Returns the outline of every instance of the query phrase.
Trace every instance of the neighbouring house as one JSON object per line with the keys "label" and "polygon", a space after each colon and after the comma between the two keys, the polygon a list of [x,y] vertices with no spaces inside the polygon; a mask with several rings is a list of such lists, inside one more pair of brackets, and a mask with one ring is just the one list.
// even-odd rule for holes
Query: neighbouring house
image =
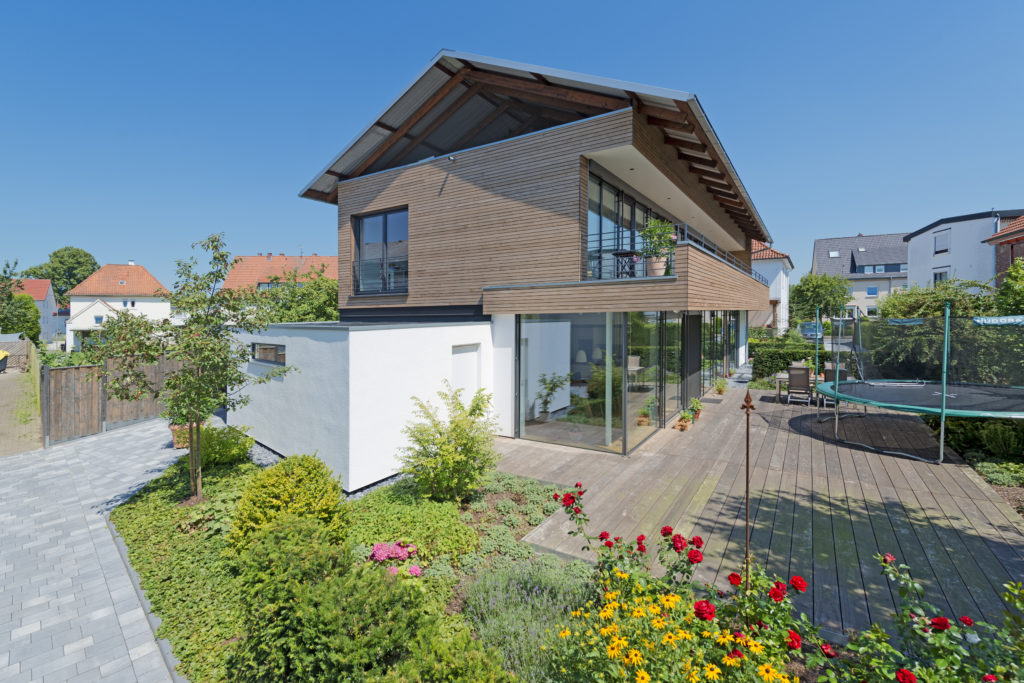
{"label": "neighbouring house", "polygon": [[[250,425],[255,439],[280,453],[317,452],[341,477],[348,492],[394,475],[405,424],[413,417],[412,395],[432,401],[445,380],[465,390],[484,389],[492,394],[500,435],[627,454],[746,360],[748,312],[771,310],[768,281],[752,266],[752,242],[772,239],[697,98],[693,94],[444,50],[303,190],[301,196],[331,205],[338,214],[339,322],[280,324],[244,339],[253,346],[249,371],[257,374],[284,362],[300,371],[249,390],[250,404],[228,415],[229,423]],[[656,219],[672,225],[660,248],[641,231]]]}
{"label": "neighbouring house", "polygon": [[908,252],[904,233],[869,235],[860,234],[850,237],[823,238],[815,240],[813,248],[812,273],[839,276],[849,280],[851,300],[848,304],[848,310],[852,312],[856,308],[862,313],[870,316],[877,315],[878,305],[883,298],[897,289],[907,289]]}
{"label": "neighbouring house", "polygon": [[995,284],[999,286],[1007,270],[1014,260],[1018,258],[1024,258],[1024,215],[1014,219],[1009,221],[996,233],[982,240],[985,243],[993,246],[995,250]]}
{"label": "neighbouring house", "polygon": [[53,342],[58,334],[63,334],[63,327],[59,324],[63,321],[58,316],[58,306],[51,281],[46,279],[22,278],[18,289],[20,293],[25,293],[30,295],[34,301],[40,313],[40,341],[47,343]]}
{"label": "neighbouring house", "polygon": [[70,309],[66,327],[66,350],[80,349],[84,341],[102,327],[105,320],[119,311],[124,310],[156,320],[168,319],[171,315],[171,310],[164,286],[144,267],[129,260],[128,264],[106,264],[68,292]]}
{"label": "neighbouring house", "polygon": [[954,278],[984,282],[992,281],[996,275],[996,248],[986,240],[1024,214],[1024,210],[992,211],[942,218],[904,236],[908,246],[910,284],[926,287],[945,279]]}
{"label": "neighbouring house", "polygon": [[338,276],[338,259],[336,255],[322,256],[315,253],[307,256],[287,256],[282,253],[275,255],[269,252],[265,254],[260,253],[254,256],[239,256],[226,277],[222,287],[226,289],[240,289],[248,287],[259,289],[266,289],[276,286],[275,278],[284,278],[286,273],[295,272],[301,277],[312,269],[319,270],[322,266],[324,277],[337,280]]}
{"label": "neighbouring house", "polygon": [[794,267],[790,256],[776,250],[769,245],[759,240],[752,240],[752,268],[769,282],[770,289],[769,293],[771,309],[767,311],[751,311],[748,324],[752,327],[770,327],[784,333],[789,327],[789,302],[790,274]]}

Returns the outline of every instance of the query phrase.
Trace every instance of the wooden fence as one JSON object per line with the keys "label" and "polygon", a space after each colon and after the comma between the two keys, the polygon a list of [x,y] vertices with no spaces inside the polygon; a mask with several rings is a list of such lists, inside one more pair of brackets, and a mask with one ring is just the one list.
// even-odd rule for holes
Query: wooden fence
{"label": "wooden fence", "polygon": [[[44,446],[104,431],[159,416],[163,408],[159,401],[149,396],[135,401],[123,401],[107,396],[106,381],[99,365],[55,367],[43,366],[41,373],[40,398]],[[158,363],[146,368],[147,377],[161,385],[164,377],[178,367],[178,363],[162,359]],[[107,368],[112,367],[109,359]]]}

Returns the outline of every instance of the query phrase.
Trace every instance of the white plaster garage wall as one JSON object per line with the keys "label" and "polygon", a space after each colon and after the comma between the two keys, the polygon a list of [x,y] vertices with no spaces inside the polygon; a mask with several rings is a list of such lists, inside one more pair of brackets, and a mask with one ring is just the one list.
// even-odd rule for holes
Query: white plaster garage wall
{"label": "white plaster garage wall", "polygon": [[[286,364],[296,369],[286,375],[247,389],[250,400],[249,404],[229,413],[227,417],[228,424],[250,426],[249,433],[259,442],[283,455],[316,454],[338,475],[342,477],[345,489],[350,490],[348,475],[349,356],[348,352],[349,332],[347,328],[328,324],[320,325],[298,323],[273,325],[261,334],[240,334],[239,338],[247,344],[255,342],[285,345]],[[251,374],[260,375],[278,366],[252,360],[245,369]]]}

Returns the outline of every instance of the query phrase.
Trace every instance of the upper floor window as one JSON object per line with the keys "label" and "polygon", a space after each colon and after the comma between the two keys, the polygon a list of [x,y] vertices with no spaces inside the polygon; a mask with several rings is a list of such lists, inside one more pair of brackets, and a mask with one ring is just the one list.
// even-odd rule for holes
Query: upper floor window
{"label": "upper floor window", "polygon": [[866,295],[869,297],[878,297],[878,286],[869,286],[867,288]]}
{"label": "upper floor window", "polygon": [[97,315],[95,316],[94,317],[94,324],[98,325],[102,325],[104,319],[102,315]]}
{"label": "upper floor window", "polygon": [[839,258],[840,256],[840,251],[838,250],[829,250],[828,254],[830,259],[831,258]]}
{"label": "upper floor window", "polygon": [[944,270],[933,272],[933,285],[948,279],[948,271]]}
{"label": "upper floor window", "polygon": [[656,220],[665,220],[659,213],[634,196],[592,173],[589,177],[588,190],[588,217],[586,255],[583,279],[611,279],[641,277],[664,274],[667,264],[654,264],[649,273],[647,260],[642,256],[644,247],[641,230]]}
{"label": "upper floor window", "polygon": [[949,250],[949,242],[950,234],[948,230],[947,230],[934,234],[934,254],[947,253]]}
{"label": "upper floor window", "polygon": [[256,361],[281,365],[284,365],[286,360],[285,345],[258,343],[251,343],[252,358]]}
{"label": "upper floor window", "polygon": [[353,290],[355,294],[402,292],[408,292],[408,208],[404,208],[386,212],[354,217],[353,224],[356,251],[353,263]]}

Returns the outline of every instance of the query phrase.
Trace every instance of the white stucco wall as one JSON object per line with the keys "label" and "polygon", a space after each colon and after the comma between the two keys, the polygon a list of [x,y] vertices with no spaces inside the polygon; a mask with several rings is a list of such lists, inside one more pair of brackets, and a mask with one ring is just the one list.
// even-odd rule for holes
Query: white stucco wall
{"label": "white stucco wall", "polygon": [[[118,311],[124,310],[156,320],[162,320],[170,317],[171,310],[170,303],[165,299],[158,297],[129,297],[125,298],[103,297],[86,297],[74,296],[69,298],[70,315],[66,324],[67,342],[67,349],[77,348],[80,339],[75,333],[80,331],[100,329],[101,325],[95,322],[95,315],[103,315],[104,321]],[[98,300],[109,305],[114,311],[100,305],[94,306]],[[94,311],[88,311],[92,306]]]}
{"label": "white stucco wall", "polygon": [[[769,299],[779,301],[777,309],[777,328],[781,333],[787,330],[789,326],[789,306],[790,270],[786,266],[786,262],[782,259],[759,259],[752,262],[752,269],[767,279],[770,286]],[[770,318],[771,312],[758,312],[757,319],[759,320],[765,316]]]}
{"label": "white stucco wall", "polygon": [[[985,217],[978,219],[939,225],[910,239],[908,246],[908,272],[910,284],[925,287],[932,285],[934,271],[948,269],[949,277],[986,282],[995,277],[995,248],[980,241],[996,232],[997,218]],[[934,254],[934,243],[936,232],[949,231],[949,252]]]}
{"label": "white stucco wall", "polygon": [[492,315],[493,371],[493,391],[494,407],[498,420],[498,433],[503,436],[512,437],[514,433],[515,408],[514,404],[515,390],[515,316],[508,314]]}
{"label": "white stucco wall", "polygon": [[[850,280],[853,299],[846,306],[857,306],[862,314],[866,314],[869,307],[877,308],[882,300],[896,289],[906,284],[907,278],[902,274],[893,273],[894,277],[881,277],[859,280]],[[868,296],[868,287],[877,287],[877,296]]]}

